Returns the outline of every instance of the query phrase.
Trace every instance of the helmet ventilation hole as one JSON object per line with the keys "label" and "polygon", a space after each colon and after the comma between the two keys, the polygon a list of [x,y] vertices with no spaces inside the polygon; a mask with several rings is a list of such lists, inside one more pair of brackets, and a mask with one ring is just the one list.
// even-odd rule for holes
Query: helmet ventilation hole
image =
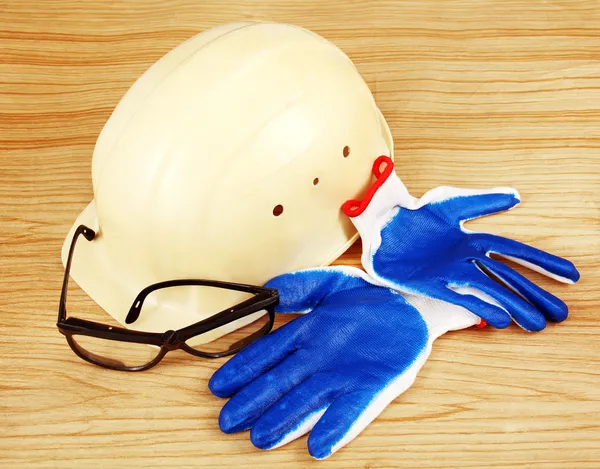
{"label": "helmet ventilation hole", "polygon": [[317,177],[318,178],[314,178],[313,183],[314,187],[315,186],[319,184],[319,178]]}
{"label": "helmet ventilation hole", "polygon": [[277,217],[278,216],[280,216],[283,212],[284,209],[282,205],[278,204],[280,205],[275,206],[273,210],[273,215]]}
{"label": "helmet ventilation hole", "polygon": [[350,153],[350,148],[349,146],[345,146],[343,149],[343,155],[344,157],[348,157]]}

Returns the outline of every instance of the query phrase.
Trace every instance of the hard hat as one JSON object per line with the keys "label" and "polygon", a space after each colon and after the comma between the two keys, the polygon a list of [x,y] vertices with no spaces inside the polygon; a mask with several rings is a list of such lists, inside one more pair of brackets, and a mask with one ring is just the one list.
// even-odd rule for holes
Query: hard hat
{"label": "hard hat", "polygon": [[[94,149],[92,167],[94,199],[78,217],[62,248],[63,263],[75,228],[83,223],[97,232],[96,240],[78,244],[73,260],[71,276],[95,302],[122,324],[134,298],[145,286],[161,281],[182,278],[208,279],[261,285],[276,275],[303,268],[330,264],[359,236],[340,208],[347,199],[358,198],[369,186],[373,161],[381,154],[393,155],[393,139],[368,87],[348,57],[330,42],[298,26],[270,23],[234,23],[212,28],[180,44],[148,69],[126,93],[103,128]],[[237,301],[234,292],[213,291],[198,293],[181,289],[163,296],[153,313],[144,312],[131,328],[155,332],[183,327],[226,308]]]}

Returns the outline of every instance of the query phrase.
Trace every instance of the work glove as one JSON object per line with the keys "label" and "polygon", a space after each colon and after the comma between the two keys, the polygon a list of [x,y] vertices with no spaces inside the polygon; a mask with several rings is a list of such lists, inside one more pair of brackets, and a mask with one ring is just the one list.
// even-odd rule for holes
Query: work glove
{"label": "work glove", "polygon": [[350,200],[343,205],[343,211],[349,216],[360,233],[363,247],[362,264],[371,277],[401,292],[415,293],[464,307],[499,329],[508,326],[512,319],[527,331],[538,331],[546,327],[546,320],[558,322],[567,319],[568,309],[564,302],[503,263],[489,256],[493,253],[565,283],[575,283],[579,278],[579,273],[571,262],[519,242],[491,234],[472,232],[463,227],[466,221],[513,208],[520,202],[518,191],[510,188],[496,188],[488,190],[473,190],[448,187],[439,187],[428,192],[421,198],[412,197],[394,171],[393,161],[384,156],[377,158],[373,168],[376,180],[362,201]]}
{"label": "work glove", "polygon": [[311,431],[308,441],[309,453],[317,459],[325,458],[352,440],[395,398],[410,386],[429,355],[433,341],[445,332],[483,324],[482,317],[495,327],[506,327],[512,318],[527,331],[541,330],[547,319],[558,321],[566,319],[567,309],[564,303],[503,264],[490,258],[489,253],[495,252],[564,282],[574,282],[580,277],[571,263],[520,243],[495,236],[468,232],[462,225],[467,220],[514,207],[520,200],[513,189],[474,191],[439,187],[419,199],[412,198],[394,173],[391,160],[381,157],[373,167],[377,180],[363,201],[349,201],[343,206],[363,237],[363,265],[369,274],[353,268],[334,268],[316,269],[287,274],[272,280],[267,286],[279,290],[281,302],[277,312],[310,312],[244,349],[214,374],[208,386],[216,396],[232,397],[222,410],[219,421],[222,431],[229,433],[251,429],[251,440],[255,446],[265,449],[275,448]]}
{"label": "work glove", "polygon": [[407,295],[417,307],[412,306],[401,294],[390,288],[379,285],[361,270],[351,267],[332,267],[294,272],[275,278],[265,286],[279,290],[280,303],[276,310],[280,313],[306,313],[245,348],[214,373],[209,383],[210,390],[218,397],[231,397],[220,412],[219,423],[222,432],[233,433],[251,429],[250,437],[253,444],[260,449],[271,449],[287,443],[311,431],[308,441],[309,454],[318,459],[326,458],[357,436],[390,402],[409,388],[428,357],[434,340],[445,332],[469,327],[479,323],[480,319],[464,309],[423,297]]}

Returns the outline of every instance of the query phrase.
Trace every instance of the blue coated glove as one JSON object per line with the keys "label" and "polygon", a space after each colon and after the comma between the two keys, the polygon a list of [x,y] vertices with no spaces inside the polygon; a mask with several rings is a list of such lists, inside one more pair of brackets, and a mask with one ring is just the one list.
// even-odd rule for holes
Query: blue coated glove
{"label": "blue coated glove", "polygon": [[384,156],[376,160],[373,170],[376,181],[362,201],[349,200],[343,207],[344,212],[350,217],[360,233],[363,245],[362,264],[371,277],[401,292],[416,293],[464,307],[499,329],[508,326],[512,319],[527,331],[538,331],[544,328],[547,320],[558,322],[567,319],[568,309],[565,303],[503,263],[490,257],[493,253],[565,283],[575,283],[579,278],[579,273],[571,262],[513,240],[490,234],[471,232],[462,227],[465,221],[511,209],[520,202],[518,191],[508,188],[497,188],[489,190],[474,190],[440,187],[429,192],[419,199],[412,197],[395,173],[393,162]]}
{"label": "blue coated glove", "polygon": [[514,207],[520,201],[515,190],[502,188],[489,191],[472,191],[444,187],[433,190],[420,199],[411,197],[393,171],[393,163],[384,157],[377,160],[373,170],[377,180],[363,201],[348,201],[343,209],[352,219],[363,239],[363,264],[368,274],[353,268],[330,268],[301,271],[273,279],[267,286],[279,290],[281,301],[277,312],[310,312],[244,349],[214,374],[208,386],[216,396],[231,398],[222,410],[219,421],[221,429],[227,433],[251,429],[251,440],[255,446],[265,449],[275,448],[311,431],[308,441],[309,451],[315,458],[325,458],[353,439],[396,397],[408,389],[429,355],[433,341],[445,332],[481,324],[483,318],[495,327],[506,327],[512,319],[528,331],[545,328],[546,319],[560,321],[566,319],[567,309],[564,303],[503,264],[490,258],[489,253],[496,253],[564,282],[575,282],[579,276],[573,265],[567,261],[514,241],[490,235],[469,232],[462,227],[464,221]]}
{"label": "blue coated glove", "polygon": [[308,441],[309,453],[317,459],[325,458],[353,439],[395,398],[409,388],[428,357],[435,338],[448,331],[469,327],[479,323],[480,319],[464,309],[422,297],[411,297],[417,307],[412,306],[404,297],[392,289],[378,285],[361,270],[350,267],[334,267],[295,272],[278,277],[267,283],[266,287],[278,289],[281,301],[276,311],[283,313],[299,312],[306,313],[244,349],[214,373],[209,383],[210,390],[218,397],[231,397],[220,413],[219,424],[222,432],[231,433],[251,429],[250,438],[255,447],[266,449],[278,447],[311,431]]}

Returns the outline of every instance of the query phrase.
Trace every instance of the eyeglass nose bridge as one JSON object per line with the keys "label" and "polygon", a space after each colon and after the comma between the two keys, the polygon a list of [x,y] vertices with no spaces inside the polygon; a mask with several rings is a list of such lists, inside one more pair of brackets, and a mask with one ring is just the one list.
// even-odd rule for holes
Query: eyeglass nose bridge
{"label": "eyeglass nose bridge", "polygon": [[177,331],[172,330],[168,330],[162,334],[162,342],[164,343],[161,345],[169,350],[174,350],[180,348],[181,341],[180,336]]}

